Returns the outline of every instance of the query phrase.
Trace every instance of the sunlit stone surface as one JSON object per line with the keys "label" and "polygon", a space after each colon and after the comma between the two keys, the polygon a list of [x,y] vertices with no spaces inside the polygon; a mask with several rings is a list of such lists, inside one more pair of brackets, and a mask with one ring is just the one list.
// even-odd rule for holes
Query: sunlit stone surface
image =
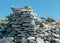
{"label": "sunlit stone surface", "polygon": [[[0,24],[0,43],[55,43],[60,42],[60,20],[56,20],[51,18],[42,18],[44,17],[38,18],[37,19],[36,14],[31,8],[31,6],[25,6],[22,8],[11,7],[11,8],[13,12],[11,17],[12,21],[11,24],[8,28],[9,29],[6,29],[7,25],[4,25],[3,27],[3,23],[1,26],[1,21]],[[7,24],[8,24],[8,20],[5,20],[4,18],[4,23]],[[11,26],[11,27],[10,28],[10,26]]]}

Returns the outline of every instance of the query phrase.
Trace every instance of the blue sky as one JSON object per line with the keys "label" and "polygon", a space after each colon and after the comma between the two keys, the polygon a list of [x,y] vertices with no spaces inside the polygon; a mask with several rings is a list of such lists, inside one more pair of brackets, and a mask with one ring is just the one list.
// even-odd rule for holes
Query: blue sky
{"label": "blue sky", "polygon": [[0,0],[0,18],[5,18],[5,16],[11,14],[9,13],[13,13],[12,12],[10,8],[12,6],[18,7],[22,7],[27,4],[28,5],[30,5],[34,11],[35,12],[38,14],[37,17],[49,17],[57,19],[60,19],[60,0]]}

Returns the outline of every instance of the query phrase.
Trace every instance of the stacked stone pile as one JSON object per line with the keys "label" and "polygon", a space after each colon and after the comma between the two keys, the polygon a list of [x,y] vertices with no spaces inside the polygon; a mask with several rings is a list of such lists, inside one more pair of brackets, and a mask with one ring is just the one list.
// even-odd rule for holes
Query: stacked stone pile
{"label": "stacked stone pile", "polygon": [[[11,17],[12,19],[12,27],[13,31],[10,33],[12,37],[13,35],[15,38],[15,43],[27,43],[27,38],[30,36],[34,36],[35,33],[34,32],[35,26],[34,15],[31,9],[30,10],[30,6],[26,6],[23,8],[19,8],[21,9],[11,7],[13,8],[11,8],[13,11],[13,16]],[[14,34],[14,32],[15,32],[15,33]]]}
{"label": "stacked stone pile", "polygon": [[[0,43],[57,43],[58,40],[60,43],[60,21],[58,20],[57,20],[50,18],[45,19],[47,18],[40,18],[42,19],[37,18],[35,14],[31,8],[30,6],[24,6],[23,8],[19,8],[11,7],[11,8],[13,12],[13,15],[12,13],[10,20],[11,18],[10,22],[6,23],[8,25],[1,26],[3,25],[0,25],[1,29],[0,27]],[[11,20],[12,20],[12,21],[11,22]],[[8,28],[7,29],[7,27],[8,27]]]}

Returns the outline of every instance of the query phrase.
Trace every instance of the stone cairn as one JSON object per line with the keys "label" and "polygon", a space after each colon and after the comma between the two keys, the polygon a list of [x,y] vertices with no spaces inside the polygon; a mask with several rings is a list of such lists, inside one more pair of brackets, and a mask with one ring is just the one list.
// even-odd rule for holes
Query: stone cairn
{"label": "stone cairn", "polygon": [[36,37],[33,35],[36,35],[34,31],[35,27],[36,27],[34,19],[35,15],[34,15],[33,11],[32,11],[30,6],[26,6],[23,8],[19,8],[11,7],[11,8],[13,12],[13,14],[11,18],[12,18],[12,27],[13,31],[11,32],[9,36],[12,37],[14,37],[14,43],[32,43],[36,43],[36,40],[35,40],[31,42],[32,41],[29,42],[29,37]]}
{"label": "stone cairn", "polygon": [[33,11],[30,6],[26,6],[23,8],[19,8],[11,7],[11,8],[13,12],[13,14],[9,16],[12,17],[7,20],[9,21],[5,23],[7,24],[2,24],[4,23],[0,24],[0,43],[57,43],[58,42],[59,43],[60,41],[60,20],[55,20],[51,18],[47,18],[47,19],[42,17],[41,19],[37,18],[36,17],[35,13]]}

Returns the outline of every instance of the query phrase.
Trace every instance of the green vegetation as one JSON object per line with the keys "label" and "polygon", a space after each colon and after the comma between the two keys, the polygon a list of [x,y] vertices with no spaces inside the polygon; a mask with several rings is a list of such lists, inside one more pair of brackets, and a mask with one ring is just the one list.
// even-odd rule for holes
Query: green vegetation
{"label": "green vegetation", "polygon": [[7,26],[10,27],[11,27],[12,17],[11,19],[12,15],[12,14],[9,15],[5,17],[8,19],[8,23]]}
{"label": "green vegetation", "polygon": [[57,43],[60,43],[58,40]]}

